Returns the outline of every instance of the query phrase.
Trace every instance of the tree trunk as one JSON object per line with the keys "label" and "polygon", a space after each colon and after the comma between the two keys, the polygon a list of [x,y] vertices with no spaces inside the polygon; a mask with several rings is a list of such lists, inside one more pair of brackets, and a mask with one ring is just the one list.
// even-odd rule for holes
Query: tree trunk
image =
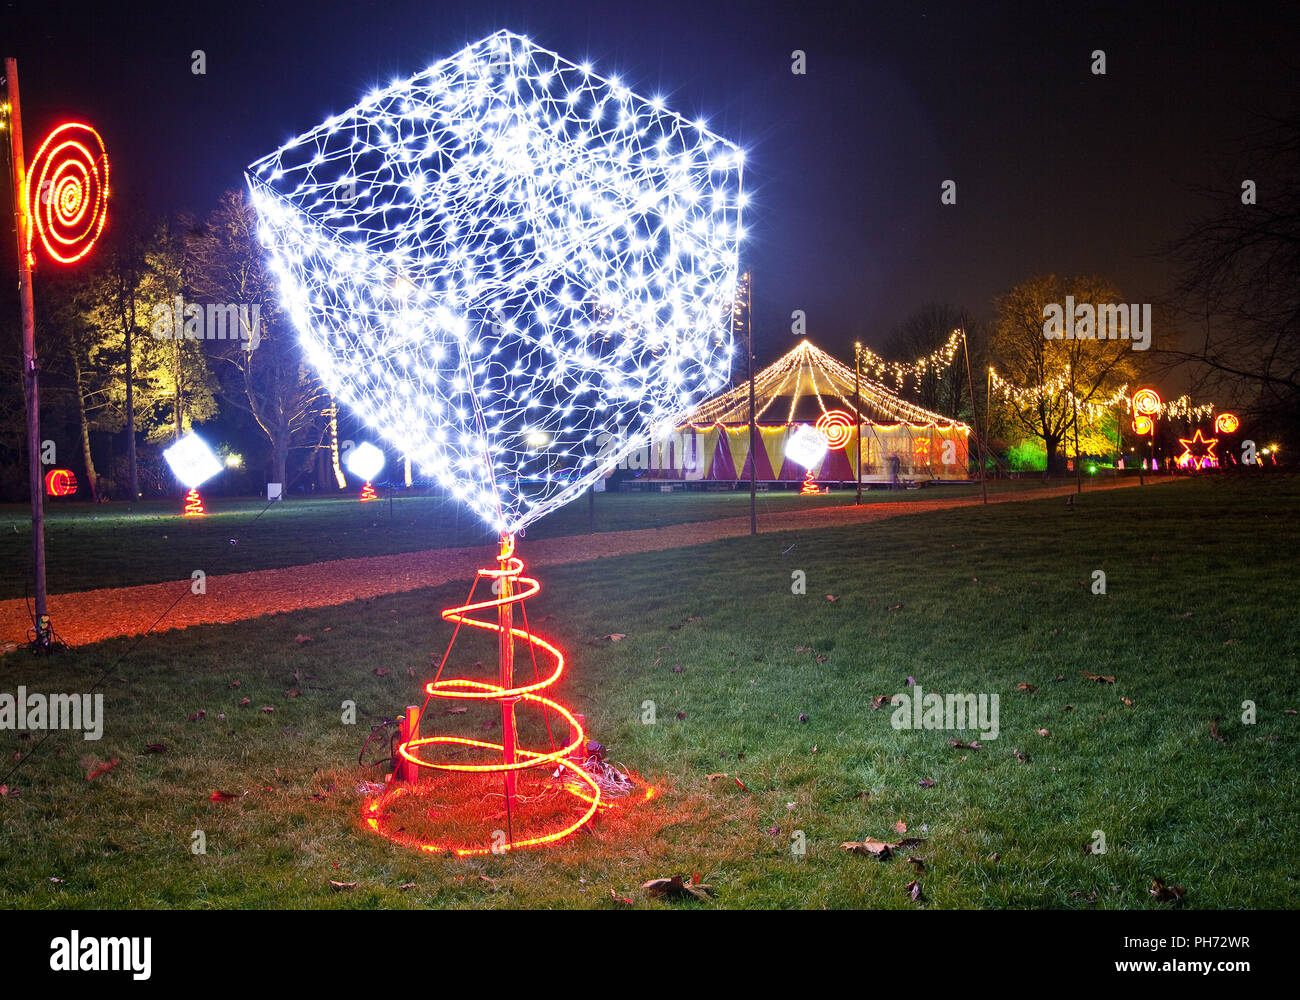
{"label": "tree trunk", "polygon": [[1044,441],[1046,449],[1046,456],[1045,477],[1049,477],[1055,473],[1058,469],[1061,457],[1059,453],[1060,437],[1046,437]]}
{"label": "tree trunk", "polygon": [[288,485],[286,477],[289,445],[289,432],[287,428],[277,428],[277,432],[272,442],[272,482],[278,482],[282,484],[283,495],[288,496]]}
{"label": "tree trunk", "polygon": [[133,337],[135,321],[135,298],[133,290],[130,297],[129,318],[124,315],[124,330],[126,353],[125,371],[126,379],[126,422],[128,453],[130,501],[134,501],[140,498],[136,447],[134,401],[133,389],[134,385],[133,364]]}
{"label": "tree trunk", "polygon": [[75,391],[79,421],[82,453],[89,491],[92,502],[97,502],[99,498],[97,475],[93,462],[90,443],[90,430],[86,413],[82,374],[79,352],[73,351]]}

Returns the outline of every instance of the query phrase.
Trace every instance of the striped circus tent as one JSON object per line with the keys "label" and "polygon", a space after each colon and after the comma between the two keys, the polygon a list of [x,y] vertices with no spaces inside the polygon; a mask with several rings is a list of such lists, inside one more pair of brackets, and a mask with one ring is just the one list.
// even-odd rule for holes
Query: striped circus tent
{"label": "striped circus tent", "polygon": [[705,402],[667,436],[627,457],[621,466],[656,481],[748,482],[754,463],[758,481],[795,483],[804,479],[807,469],[787,453],[791,440],[804,426],[820,430],[828,445],[824,455],[810,467],[815,481],[845,483],[857,481],[859,460],[864,483],[926,480],[959,481],[968,479],[968,425],[924,409],[895,395],[876,382],[862,378],[855,393],[855,372],[803,339],[795,349],[755,376],[755,408],[759,447],[750,455],[749,388],[746,382]]}

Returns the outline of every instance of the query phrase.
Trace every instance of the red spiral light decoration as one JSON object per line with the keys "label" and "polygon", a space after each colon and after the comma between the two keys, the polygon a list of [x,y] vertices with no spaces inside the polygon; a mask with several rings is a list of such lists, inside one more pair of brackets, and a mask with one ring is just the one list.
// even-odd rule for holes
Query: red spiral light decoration
{"label": "red spiral light decoration", "polygon": [[1233,434],[1239,429],[1240,425],[1239,419],[1235,414],[1228,412],[1223,412],[1218,415],[1215,422],[1215,429],[1219,432],[1225,434]]}
{"label": "red spiral light decoration", "polygon": [[367,502],[377,500],[377,494],[372,484],[367,481],[362,490],[359,499],[362,502]]}
{"label": "red spiral light decoration", "polygon": [[28,210],[30,222],[27,237],[28,261],[33,260],[33,243],[38,237],[46,254],[57,263],[71,264],[90,252],[106,224],[109,187],[109,165],[102,139],[94,128],[72,121],[53,130],[40,146],[28,170]]}
{"label": "red spiral light decoration", "polygon": [[837,450],[846,447],[850,440],[855,423],[853,417],[842,410],[831,410],[823,413],[816,422],[815,429],[823,434],[827,441],[828,447],[832,450]]}
{"label": "red spiral light decoration", "polygon": [[1137,391],[1132,398],[1132,402],[1134,409],[1138,414],[1153,417],[1159,413],[1162,403],[1161,397],[1154,389],[1146,388]]}
{"label": "red spiral light decoration", "polygon": [[1133,428],[1135,432],[1140,435],[1147,435],[1152,433],[1154,428],[1154,423],[1149,415],[1142,414],[1137,414],[1133,421]]}
{"label": "red spiral light decoration", "polygon": [[58,497],[69,496],[75,494],[77,490],[77,480],[75,475],[71,470],[63,469],[52,469],[45,476],[45,488],[48,495]]}
{"label": "red spiral light decoration", "polygon": [[200,496],[196,488],[191,488],[187,494],[185,500],[185,504],[183,515],[187,517],[198,516],[204,516],[206,512],[201,500]]}
{"label": "red spiral light decoration", "polygon": [[[435,679],[425,686],[426,698],[418,717],[423,720],[431,698],[495,702],[505,707],[521,702],[555,712],[570,724],[571,742],[547,752],[529,750],[513,746],[513,730],[506,736],[507,744],[454,736],[432,736],[412,738],[398,745],[397,754],[414,767],[456,772],[512,774],[532,768],[551,764],[571,772],[586,788],[566,786],[565,790],[587,804],[587,810],[575,821],[560,830],[523,839],[513,839],[497,847],[429,842],[391,828],[387,808],[414,788],[395,780],[385,791],[362,807],[366,826],[396,843],[435,853],[449,851],[461,856],[495,853],[554,842],[583,827],[601,807],[601,786],[568,756],[584,744],[584,731],[575,716],[559,703],[538,693],[555,684],[563,673],[566,658],[554,645],[530,632],[524,615],[525,628],[508,627],[509,636],[529,644],[535,679],[531,684],[502,685],[466,679]],[[538,580],[522,575],[524,564],[514,553],[514,537],[504,536],[496,569],[479,568],[476,580],[493,580],[502,596],[474,603],[472,587],[467,603],[441,611],[441,618],[459,627],[464,626],[494,632],[503,637],[508,629],[499,622],[475,617],[478,612],[520,605],[541,590]],[[499,754],[501,760],[482,764],[450,763],[424,759],[425,748],[437,745],[450,745]],[[554,661],[554,671],[543,679],[537,665],[539,654]],[[451,650],[450,644],[437,672],[445,666]],[[512,785],[507,785],[507,800],[513,796]]]}

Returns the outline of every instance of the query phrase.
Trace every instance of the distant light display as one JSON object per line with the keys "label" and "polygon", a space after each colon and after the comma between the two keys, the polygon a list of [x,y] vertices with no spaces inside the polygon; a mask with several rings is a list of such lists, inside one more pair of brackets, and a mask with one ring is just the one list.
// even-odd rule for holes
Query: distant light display
{"label": "distant light display", "polygon": [[1219,443],[1217,438],[1205,439],[1198,427],[1191,439],[1179,439],[1179,443],[1183,445],[1184,451],[1176,460],[1177,465],[1183,468],[1200,469],[1214,468],[1218,466],[1218,459],[1213,448]]}
{"label": "distant light display", "polygon": [[96,130],[87,125],[73,122],[64,124],[53,130],[40,146],[27,171],[29,227],[27,238],[28,260],[34,259],[34,242],[38,239],[46,254],[55,262],[67,264],[76,262],[91,251],[107,222],[109,165],[103,141]]}
{"label": "distant light display", "polygon": [[785,449],[785,457],[809,470],[821,462],[829,450],[826,437],[823,433],[803,423],[789,434]]}
{"label": "distant light display", "polygon": [[581,493],[631,452],[657,438],[728,381],[733,351],[731,324],[741,228],[743,153],[736,145],[624,87],[510,32],[499,32],[330,118],[250,167],[247,180],[287,311],[326,386],[383,438],[500,532],[512,533]]}
{"label": "distant light display", "polygon": [[75,494],[77,490],[77,478],[71,470],[63,469],[51,469],[44,478],[45,488],[47,495],[58,497],[69,496]]}
{"label": "distant light display", "polygon": [[846,447],[852,437],[854,426],[854,418],[842,410],[831,410],[823,413],[816,421],[815,429],[824,435],[829,449],[838,450]]}
{"label": "distant light display", "polygon": [[1162,405],[1161,397],[1155,389],[1145,388],[1137,391],[1132,398],[1133,408],[1137,414],[1153,417],[1160,413]]}
{"label": "distant light display", "polygon": [[164,457],[175,475],[181,482],[192,490],[222,471],[224,466],[220,460],[208,445],[196,434],[191,431],[163,452]]}
{"label": "distant light display", "polygon": [[368,442],[363,442],[350,450],[345,463],[348,470],[358,477],[368,482],[374,479],[383,468],[385,463],[384,453],[378,448]]}

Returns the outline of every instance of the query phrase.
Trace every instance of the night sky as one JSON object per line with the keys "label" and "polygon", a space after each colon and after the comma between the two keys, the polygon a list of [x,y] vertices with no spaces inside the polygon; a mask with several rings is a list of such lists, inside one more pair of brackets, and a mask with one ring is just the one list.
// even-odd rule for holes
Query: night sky
{"label": "night sky", "polygon": [[[110,154],[115,199],[153,213],[211,210],[223,188],[242,186],[242,167],[333,113],[344,111],[375,85],[410,75],[492,31],[507,27],[605,75],[617,74],[639,94],[662,93],[671,108],[746,146],[749,205],[743,263],[754,271],[757,352],[765,360],[791,347],[790,312],[805,309],[813,342],[842,355],[855,338],[880,347],[892,326],[927,301],[947,301],[987,316],[995,294],[1035,273],[1104,273],[1133,303],[1159,300],[1171,274],[1154,252],[1204,208],[1193,188],[1229,176],[1255,115],[1282,111],[1295,88],[1297,35],[1275,8],[1149,4],[865,4],[617,3],[390,0],[383,2],[69,3],[58,0],[5,0],[0,46],[18,58],[28,147],[66,116],[83,117],[101,128]],[[958,205],[940,205],[940,183],[957,180]],[[1106,50],[1107,75],[1090,73],[1092,50]],[[794,49],[806,51],[807,75],[790,73]],[[190,72],[194,49],[206,52],[207,75]],[[13,260],[12,236],[3,244],[6,266]]]}

